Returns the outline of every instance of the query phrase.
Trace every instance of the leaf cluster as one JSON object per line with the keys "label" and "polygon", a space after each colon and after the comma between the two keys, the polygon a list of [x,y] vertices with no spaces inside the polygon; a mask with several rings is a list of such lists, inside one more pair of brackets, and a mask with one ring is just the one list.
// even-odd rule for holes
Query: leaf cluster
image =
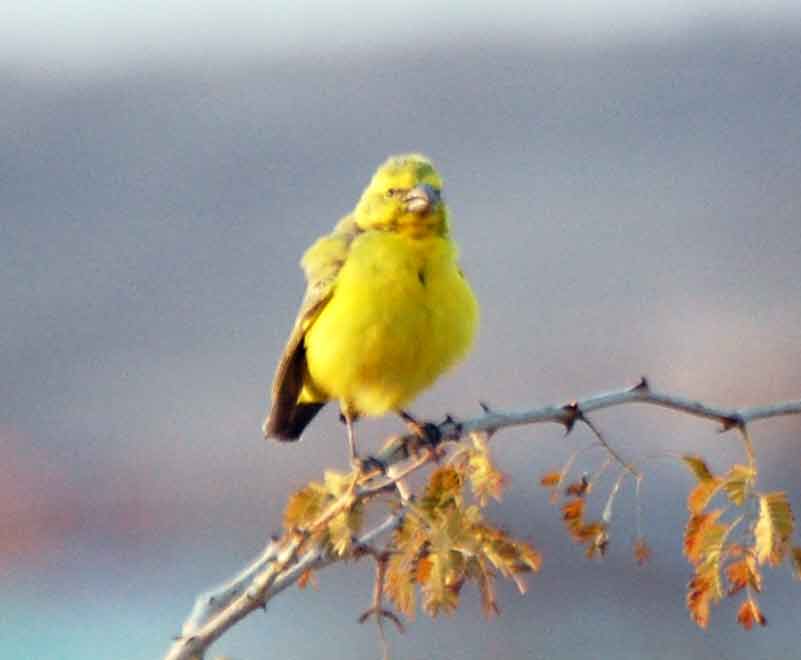
{"label": "leaf cluster", "polygon": [[[448,464],[433,471],[420,499],[403,500],[396,492],[389,505],[403,511],[402,519],[384,550],[357,547],[355,539],[362,526],[369,498],[359,496],[359,476],[327,471],[322,483],[312,482],[291,496],[284,512],[284,524],[287,534],[303,534],[303,548],[322,548],[325,553],[340,558],[357,558],[366,554],[383,557],[386,564],[378,588],[405,616],[414,617],[419,593],[422,608],[428,615],[451,614],[458,606],[462,587],[472,581],[479,589],[484,612],[489,615],[499,612],[495,591],[495,578],[500,576],[513,580],[521,592],[525,591],[524,573],[537,571],[541,563],[540,555],[529,543],[511,536],[485,519],[483,509],[491,498],[500,502],[506,478],[492,461],[485,436],[476,435],[471,446],[458,450]],[[301,587],[313,580],[312,573],[303,575]]]}
{"label": "leaf cluster", "polygon": [[[585,556],[589,559],[605,556],[609,546],[609,524],[611,520],[613,504],[623,478],[630,473],[624,468],[608,495],[604,509],[600,519],[588,519],[586,501],[588,496],[593,492],[595,482],[609,463],[605,463],[593,478],[583,475],[564,486],[573,463],[574,455],[560,471],[552,471],[542,475],[539,484],[550,491],[550,501],[555,504],[561,502],[560,510],[562,519],[569,536],[576,543],[585,547]],[[650,556],[650,550],[644,538],[638,535],[634,545],[635,560],[640,564],[645,564]]]}
{"label": "leaf cluster", "polygon": [[[766,625],[766,619],[758,604],[756,595],[763,590],[762,568],[766,565],[778,566],[787,558],[791,559],[796,576],[801,576],[801,548],[789,546],[795,524],[790,504],[784,491],[762,492],[756,490],[757,469],[752,459],[749,465],[733,465],[726,474],[716,475],[700,457],[688,455],[681,458],[698,481],[689,494],[687,502],[689,513],[684,536],[684,554],[695,570],[688,585],[687,604],[692,619],[703,629],[708,625],[711,607],[725,597],[745,593],[736,618],[745,629],[751,629],[754,624]],[[722,506],[712,507],[713,503],[722,500]]]}
{"label": "leaf cluster", "polygon": [[323,483],[313,482],[291,495],[284,512],[284,526],[288,533],[300,533],[306,535],[304,546],[321,546],[336,556],[342,557],[348,555],[352,550],[353,539],[361,530],[364,519],[364,502],[355,496],[356,476],[329,470],[325,472]]}
{"label": "leaf cluster", "polygon": [[[312,482],[291,496],[283,516],[287,535],[302,535],[301,550],[313,547],[330,557],[355,559],[368,553],[384,562],[377,586],[378,608],[382,594],[405,616],[414,617],[418,603],[427,615],[452,614],[459,606],[463,585],[473,582],[480,592],[483,611],[488,616],[498,613],[495,582],[498,576],[513,580],[522,594],[526,590],[523,574],[538,571],[542,558],[530,544],[509,534],[486,519],[485,506],[492,500],[500,501],[507,480],[491,459],[486,436],[477,434],[451,456],[449,462],[433,471],[420,498],[405,498],[398,487],[390,497],[390,506],[399,512],[399,521],[384,549],[356,547],[368,504],[382,488],[362,497],[363,475],[326,471],[322,482]],[[764,566],[777,566],[789,559],[797,576],[801,578],[801,547],[791,545],[795,519],[785,492],[763,492],[756,490],[757,468],[751,451],[747,465],[736,464],[723,474],[715,474],[701,457],[690,455],[680,457],[697,481],[687,497],[689,514],[684,533],[684,553],[694,570],[687,589],[686,603],[692,619],[703,629],[708,625],[712,606],[728,596],[743,595],[736,619],[745,629],[767,624],[756,597],[762,591]],[[551,491],[551,501],[560,503],[561,516],[569,536],[584,548],[588,559],[605,554],[609,541],[608,531],[613,502],[624,476],[634,475],[639,490],[639,474],[623,463],[600,519],[587,518],[586,500],[607,463],[591,478],[585,475],[566,484],[573,463],[574,455],[561,470],[546,473],[539,483]],[[641,564],[647,562],[651,551],[638,529],[634,550],[635,559]],[[302,586],[314,579],[310,572],[301,582]],[[443,454],[431,453],[432,460]]]}
{"label": "leaf cluster", "polygon": [[[431,475],[422,498],[409,506],[403,522],[393,535],[384,588],[387,596],[401,612],[410,617],[414,616],[418,590],[423,610],[429,615],[452,614],[458,606],[461,590],[466,583],[473,582],[480,590],[483,611],[488,616],[499,612],[494,583],[497,575],[512,579],[522,593],[526,591],[522,574],[539,570],[541,559],[539,553],[527,542],[514,538],[485,520],[482,509],[490,497],[499,500],[505,479],[492,463],[485,442],[477,440],[473,448],[457,456],[451,464],[437,469]],[[476,503],[468,504],[465,492],[468,481]]]}

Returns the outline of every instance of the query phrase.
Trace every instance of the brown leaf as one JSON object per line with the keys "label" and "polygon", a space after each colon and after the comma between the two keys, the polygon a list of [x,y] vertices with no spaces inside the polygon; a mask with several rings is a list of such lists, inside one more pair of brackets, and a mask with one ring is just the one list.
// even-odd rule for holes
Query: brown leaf
{"label": "brown leaf", "polygon": [[562,516],[564,521],[569,525],[571,525],[582,520],[584,508],[584,501],[581,499],[573,499],[563,503],[562,508]]}
{"label": "brown leaf", "polygon": [[478,585],[481,596],[482,611],[486,618],[491,618],[501,612],[496,600],[494,586],[494,575],[491,569],[487,566],[479,559],[474,559],[469,563],[468,574]]}
{"label": "brown leaf", "polygon": [[432,554],[427,559],[427,580],[421,586],[423,597],[422,607],[430,616],[434,617],[440,614],[451,614],[457,609],[459,602],[459,593],[464,580],[464,574],[453,569],[450,553],[446,554]]}
{"label": "brown leaf", "polygon": [[537,573],[540,569],[542,564],[542,558],[538,551],[531,545],[522,541],[519,541],[515,544],[519,554],[519,560],[521,564],[520,570],[525,570],[527,569]]}
{"label": "brown leaf", "polygon": [[406,515],[402,524],[392,535],[392,553],[388,562],[384,585],[385,593],[400,611],[409,618],[413,618],[415,613],[415,580],[425,576],[425,565],[421,568],[420,564],[424,562],[423,554],[428,540],[427,526],[416,515]]}
{"label": "brown leaf", "polygon": [[711,605],[719,601],[723,594],[720,579],[719,564],[713,561],[705,563],[696,568],[696,572],[688,585],[687,604],[691,617],[700,627],[705,629],[708,624]]}
{"label": "brown leaf", "polygon": [[698,481],[701,482],[707,481],[713,479],[713,475],[703,459],[699,456],[687,454],[681,457],[684,462],[690,469]]}
{"label": "brown leaf", "polygon": [[555,487],[559,485],[561,481],[561,473],[557,471],[552,471],[543,475],[540,480],[540,485],[544,487],[549,488]]}
{"label": "brown leaf", "polygon": [[310,524],[320,515],[326,498],[324,490],[321,484],[313,482],[292,494],[287,503],[283,517],[285,529],[290,530],[304,527]]}
{"label": "brown leaf", "polygon": [[324,473],[324,484],[329,495],[333,498],[337,498],[344,494],[352,488],[354,476],[350,473],[343,473],[332,470],[326,470]]}
{"label": "brown leaf", "polygon": [[751,630],[755,622],[764,627],[767,623],[766,619],[759,608],[756,602],[750,599],[746,599],[741,605],[738,611],[737,620],[745,630]]}
{"label": "brown leaf", "polygon": [[384,582],[384,592],[401,613],[410,618],[414,618],[415,608],[415,585],[414,580],[415,574],[401,555],[392,555],[388,562]]}
{"label": "brown leaf", "polygon": [[453,466],[446,466],[437,469],[431,475],[421,502],[424,509],[431,511],[441,508],[450,503],[460,504],[463,485],[462,473]]}
{"label": "brown leaf", "polygon": [[585,556],[589,559],[593,559],[596,555],[605,556],[608,549],[609,542],[606,530],[605,529],[598,532],[589,542],[585,551]]}
{"label": "brown leaf", "polygon": [[693,488],[688,497],[688,508],[691,513],[700,513],[707,506],[709,502],[719,490],[722,484],[722,480],[717,476],[707,480],[701,481]]}
{"label": "brown leaf", "polygon": [[566,495],[578,497],[582,497],[591,491],[591,484],[584,475],[580,480],[572,483],[567,486],[565,490]]}
{"label": "brown leaf", "polygon": [[605,536],[607,528],[605,523],[598,521],[593,521],[591,522],[585,523],[577,527],[573,530],[572,537],[579,543],[586,543],[591,542],[600,537]]}
{"label": "brown leaf", "polygon": [[638,565],[642,566],[649,562],[651,555],[651,549],[644,538],[640,537],[635,541],[634,548],[634,558]]}
{"label": "brown leaf", "polygon": [[509,537],[505,532],[484,523],[480,528],[481,538],[481,552],[486,559],[506,577],[512,577],[517,573],[533,571],[538,571],[541,564],[541,558],[538,552],[528,543]]}
{"label": "brown leaf", "polygon": [[417,562],[416,579],[416,583],[423,585],[428,583],[431,574],[432,564],[431,560],[427,557],[423,557]]}
{"label": "brown leaf", "polygon": [[774,566],[780,564],[785,555],[788,543],[793,531],[794,523],[793,513],[786,495],[782,490],[770,493],[764,494],[759,497],[759,514],[754,529],[756,558],[759,564],[767,562]]}
{"label": "brown leaf", "polygon": [[730,586],[728,594],[732,595],[749,586],[757,592],[761,591],[762,583],[762,579],[755,560],[752,555],[746,555],[743,559],[733,562],[726,567],[725,572]]}
{"label": "brown leaf", "polygon": [[725,529],[724,525],[720,525],[716,522],[722,513],[722,509],[717,509],[709,512],[691,515],[685,528],[684,545],[684,554],[692,564],[697,564],[702,560],[706,541],[706,537],[709,529],[714,529],[718,532],[720,528]]}
{"label": "brown leaf", "polygon": [[794,546],[791,551],[791,557],[794,574],[797,579],[801,579],[801,547]]}
{"label": "brown leaf", "polygon": [[470,479],[473,494],[477,497],[481,506],[485,506],[490,497],[500,502],[503,490],[507,482],[507,478],[492,462],[488,446],[481,436],[474,436],[474,448],[470,450],[467,465],[467,473]]}
{"label": "brown leaf", "polygon": [[360,531],[363,521],[363,502],[357,501],[350,509],[343,511],[332,518],[329,522],[327,528],[330,543],[333,550],[337,555],[342,556],[348,554],[351,549],[353,539]]}
{"label": "brown leaf", "polygon": [[738,506],[742,506],[748,493],[753,487],[757,472],[756,470],[748,466],[738,464],[733,466],[725,477],[722,486],[728,497],[732,502]]}
{"label": "brown leaf", "polygon": [[308,586],[310,586],[317,591],[319,584],[316,574],[312,569],[308,569],[302,573],[297,582],[299,588],[304,589]]}
{"label": "brown leaf", "polygon": [[712,591],[711,584],[708,578],[696,574],[690,581],[688,585],[687,604],[691,617],[700,628],[706,629],[708,625],[712,595]]}

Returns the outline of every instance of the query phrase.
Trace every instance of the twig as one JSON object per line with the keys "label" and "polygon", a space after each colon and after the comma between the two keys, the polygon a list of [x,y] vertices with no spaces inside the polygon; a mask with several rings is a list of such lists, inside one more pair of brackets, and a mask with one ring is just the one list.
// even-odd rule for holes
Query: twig
{"label": "twig", "polygon": [[375,617],[383,650],[383,656],[385,660],[389,658],[389,648],[384,629],[384,619],[388,619],[394,623],[400,633],[406,632],[403,624],[395,613],[383,607],[383,595],[387,565],[391,554],[387,551],[381,552],[371,550],[367,553],[372,555],[376,564],[375,577],[371,607],[361,614],[357,620],[361,625],[371,616]]}
{"label": "twig", "polygon": [[[340,559],[327,553],[322,543],[298,555],[314,528],[325,524],[356,501],[370,497],[394,485],[399,487],[404,477],[427,464],[437,455],[437,447],[444,442],[456,442],[473,433],[493,434],[502,429],[547,422],[561,424],[569,431],[578,419],[586,422],[612,457],[634,476],[639,492],[640,474],[621,458],[585,416],[592,411],[633,403],[650,404],[718,422],[722,431],[740,428],[750,455],[750,439],[745,431],[746,425],[754,421],[781,416],[801,414],[801,399],[766,406],[735,409],[712,406],[680,396],[653,391],[644,377],[638,384],[632,387],[558,405],[550,405],[522,412],[499,412],[483,404],[484,415],[460,422],[449,418],[440,424],[431,426],[437,431],[435,440],[430,443],[427,452],[418,451],[421,446],[419,433],[392,438],[376,457],[387,469],[387,476],[363,475],[344,496],[335,501],[307,530],[293,530],[282,539],[271,541],[260,558],[216,592],[200,597],[184,626],[182,636],[174,642],[164,660],[198,660],[203,657],[208,647],[231,627],[254,610],[266,607],[267,602],[299,579],[308,570],[321,568]],[[383,522],[354,541],[355,546],[368,546],[374,539],[399,526],[408,508],[404,499],[403,505]]]}
{"label": "twig", "polygon": [[[272,598],[299,580],[307,570],[318,569],[337,561],[336,557],[324,554],[322,548],[315,548],[307,552],[299,559],[293,556],[301,543],[297,540],[282,552],[271,566],[255,578],[249,590],[238,597],[225,609],[209,620],[190,636],[183,636],[176,640],[164,660],[196,660],[202,658],[209,646],[231,627],[254,610],[263,609]],[[381,535],[398,527],[403,519],[404,511],[398,511],[386,518],[383,522],[355,540],[355,545],[365,546]]]}
{"label": "twig", "polygon": [[472,431],[495,431],[509,427],[551,422],[567,426],[575,420],[576,408],[585,414],[593,411],[633,403],[643,403],[663,407],[718,422],[727,430],[755,421],[780,416],[801,414],[801,399],[766,406],[735,409],[712,406],[677,395],[657,392],[651,389],[645,378],[633,387],[594,396],[561,405],[550,405],[524,412],[514,413],[491,412],[480,417],[459,422],[449,420],[438,426],[444,439],[455,439]]}
{"label": "twig", "polygon": [[278,539],[271,539],[261,556],[230,581],[197,598],[192,612],[182,627],[181,635],[186,638],[194,635],[198,629],[216,614],[224,609],[236,598],[245,592],[247,586],[256,574],[276,559],[279,549]]}
{"label": "twig", "polygon": [[620,465],[622,469],[632,474],[635,478],[639,478],[639,472],[629,463],[623,460],[622,456],[608,443],[598,427],[587,417],[582,413],[580,413],[580,419],[593,433],[612,459],[616,461]]}
{"label": "twig", "polygon": [[[544,423],[556,423],[571,429],[580,416],[598,410],[635,403],[646,404],[666,408],[719,423],[723,432],[759,420],[781,416],[801,414],[801,399],[764,406],[735,409],[710,405],[681,396],[658,392],[652,389],[646,379],[642,378],[635,386],[568,402],[560,405],[549,405],[522,412],[500,412],[483,404],[484,415],[461,421],[449,418],[435,427],[439,430],[438,445],[448,441],[457,441],[474,432],[494,433],[507,428]],[[412,454],[411,449],[421,442],[418,434],[411,433],[390,439],[376,457],[387,466],[407,460]]]}

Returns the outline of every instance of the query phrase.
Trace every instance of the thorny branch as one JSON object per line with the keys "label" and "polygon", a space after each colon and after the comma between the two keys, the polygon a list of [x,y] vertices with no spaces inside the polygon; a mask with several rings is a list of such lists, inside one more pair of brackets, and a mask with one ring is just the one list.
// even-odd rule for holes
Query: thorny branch
{"label": "thorny branch", "polygon": [[[475,433],[491,435],[505,428],[543,423],[559,423],[570,431],[578,420],[587,425],[606,449],[610,457],[634,477],[639,487],[640,475],[632,465],[624,461],[587,417],[593,411],[634,403],[649,404],[718,422],[723,432],[735,428],[740,430],[750,456],[751,444],[746,425],[754,421],[781,416],[801,414],[801,399],[764,406],[735,409],[714,406],[680,396],[651,390],[646,378],[633,387],[613,391],[558,405],[550,405],[522,412],[499,412],[482,403],[485,415],[460,422],[449,417],[439,425],[430,425],[423,441],[419,431],[390,439],[375,458],[384,466],[384,471],[376,469],[354,480],[353,487],[325,511],[307,529],[293,530],[280,538],[272,538],[259,558],[229,582],[210,593],[198,597],[194,608],[164,660],[201,660],[210,646],[232,626],[256,609],[264,609],[271,599],[296,582],[308,571],[324,567],[338,560],[319,545],[300,554],[301,548],[312,532],[358,500],[364,500],[397,487],[403,504],[380,524],[353,541],[355,548],[369,548],[372,542],[399,527],[405,513],[408,496],[401,480],[436,459],[442,442],[459,442]],[[387,614],[380,607],[380,595],[374,595],[375,613],[379,622]],[[376,584],[380,586],[382,561],[378,561]]]}

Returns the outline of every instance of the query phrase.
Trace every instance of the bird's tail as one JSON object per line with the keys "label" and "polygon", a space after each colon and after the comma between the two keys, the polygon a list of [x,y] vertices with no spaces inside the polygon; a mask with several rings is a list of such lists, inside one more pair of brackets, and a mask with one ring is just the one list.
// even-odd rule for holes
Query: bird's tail
{"label": "bird's tail", "polygon": [[296,402],[291,406],[274,405],[262,427],[265,438],[271,438],[283,442],[298,441],[306,427],[326,403],[306,403]]}

